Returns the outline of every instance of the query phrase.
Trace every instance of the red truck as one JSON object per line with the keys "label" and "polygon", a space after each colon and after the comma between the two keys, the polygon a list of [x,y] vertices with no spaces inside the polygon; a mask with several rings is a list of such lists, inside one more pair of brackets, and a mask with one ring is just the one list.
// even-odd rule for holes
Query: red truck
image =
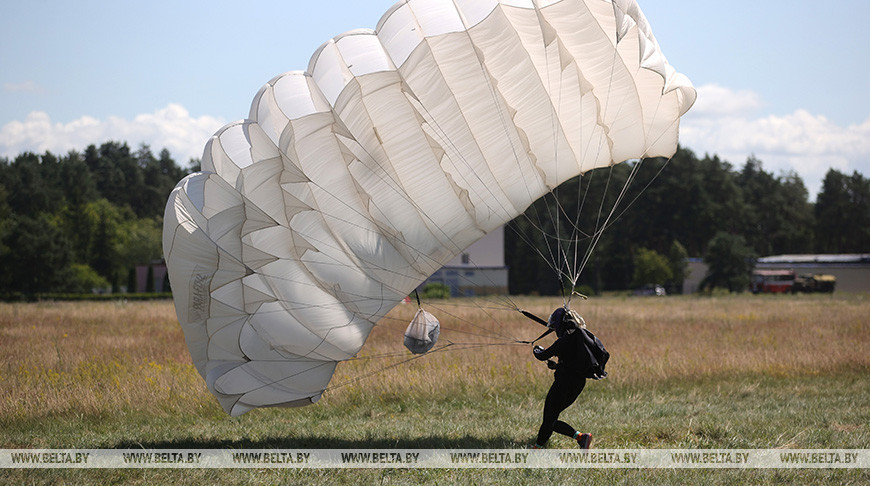
{"label": "red truck", "polygon": [[791,270],[754,270],[752,276],[751,287],[752,293],[792,293],[795,283],[795,272]]}

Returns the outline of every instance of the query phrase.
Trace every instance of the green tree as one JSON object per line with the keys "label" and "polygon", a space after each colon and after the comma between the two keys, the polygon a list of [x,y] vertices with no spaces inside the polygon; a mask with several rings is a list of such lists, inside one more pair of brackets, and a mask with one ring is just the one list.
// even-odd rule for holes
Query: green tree
{"label": "green tree", "polygon": [[50,213],[63,206],[63,193],[57,172],[59,171],[55,157],[49,153],[42,157],[32,153],[22,153],[9,166],[4,168],[0,182],[6,187],[9,207],[16,214],[35,217],[42,213]]}
{"label": "green tree", "polygon": [[104,198],[85,205],[83,209],[85,215],[84,220],[87,228],[83,230],[88,236],[90,242],[87,258],[83,263],[89,264],[99,274],[108,280],[114,288],[120,287],[121,279],[126,278],[126,266],[121,252],[124,241],[122,230],[123,226],[137,220],[129,208],[119,208]]}
{"label": "green tree", "polygon": [[125,275],[128,270],[138,265],[149,264],[154,261],[162,258],[162,221],[155,218],[145,218],[141,219],[129,218],[119,222],[112,245],[112,251],[115,256],[115,266],[120,275]]}
{"label": "green tree", "polygon": [[662,284],[672,279],[673,275],[668,259],[655,251],[644,248],[640,248],[636,253],[634,257],[634,270],[632,283],[635,287],[652,284]]}
{"label": "green tree", "polygon": [[781,183],[780,190],[780,218],[781,223],[774,235],[776,253],[792,254],[799,253],[810,253],[814,251],[814,225],[815,219],[813,211],[813,205],[809,202],[807,189],[799,176],[793,172],[789,172],[780,178]]}
{"label": "green tree", "polygon": [[65,292],[76,293],[88,293],[92,292],[96,289],[104,289],[109,287],[109,282],[89,266],[84,264],[75,263],[70,265],[70,270],[67,279],[62,288]]}
{"label": "green tree", "polygon": [[[64,291],[73,288],[89,288],[87,281],[94,282],[92,272],[107,280],[117,289],[126,277],[129,268],[161,258],[161,234],[163,210],[169,193],[186,172],[177,165],[165,148],[156,158],[144,144],[135,154],[125,143],[108,142],[98,146],[90,145],[83,154],[72,151],[62,158],[47,152],[40,156],[26,151],[12,160],[0,158],[0,258],[4,263],[0,286],[4,292]],[[32,248],[48,248],[52,245],[62,246],[57,255],[33,259]],[[39,235],[36,229],[40,224],[47,225]],[[18,262],[27,262],[30,267],[22,266]]]}
{"label": "green tree", "polygon": [[149,293],[153,293],[155,291],[154,278],[154,268],[152,265],[148,265],[146,280],[146,285],[145,292]]}
{"label": "green tree", "polygon": [[855,253],[866,252],[870,247],[870,180],[855,171],[850,177],[831,168],[823,179],[823,187],[817,198],[815,209],[817,249],[823,253]]}
{"label": "green tree", "polygon": [[749,158],[737,178],[747,205],[742,233],[747,239],[748,243],[759,255],[807,252],[812,250],[812,229],[813,215],[807,192],[800,178],[793,172],[777,177],[763,170],[762,162],[753,156]]}
{"label": "green tree", "polygon": [[725,288],[730,292],[739,292],[744,290],[750,282],[750,274],[754,264],[755,255],[753,251],[747,244],[743,237],[723,231],[716,234],[709,243],[708,248],[704,256],[704,261],[708,266],[708,273],[701,284],[701,289]]}
{"label": "green tree", "polygon": [[617,229],[622,240],[643,242],[643,246],[664,254],[668,252],[673,241],[680,241],[690,255],[702,255],[708,241],[720,230],[738,231],[745,216],[746,206],[731,165],[715,156],[706,156],[700,160],[692,151],[681,147],[670,160],[660,158],[644,160],[632,185],[642,193],[625,213]]}
{"label": "green tree", "polygon": [[73,151],[68,154],[64,162],[62,163],[61,172],[63,183],[64,195],[67,205],[78,208],[87,203],[98,199],[99,195],[95,181],[87,165],[79,153]]}
{"label": "green tree", "polygon": [[134,293],[138,292],[136,269],[132,267],[128,269],[127,284],[126,293]]}
{"label": "green tree", "polygon": [[50,217],[44,214],[35,218],[15,214],[10,219],[10,228],[2,245],[12,250],[0,256],[0,268],[4,268],[0,276],[0,289],[4,292],[21,292],[27,294],[55,291],[65,286],[69,276],[69,266],[71,262],[71,254],[68,243],[61,231]]}
{"label": "green tree", "polygon": [[451,295],[450,289],[447,285],[440,283],[433,282],[425,285],[420,293],[420,298],[425,300],[440,299],[449,299]]}
{"label": "green tree", "polygon": [[[0,261],[2,261],[11,253],[11,248],[6,244],[13,227],[12,216],[12,211],[8,204],[8,194],[4,185],[0,181]],[[4,280],[4,275],[9,271],[0,271],[0,281]],[[0,282],[0,288],[6,288],[2,282]],[[4,166],[0,164],[0,171]]]}
{"label": "green tree", "polygon": [[676,240],[672,242],[667,258],[669,266],[672,272],[672,276],[667,286],[668,293],[683,293],[683,285],[690,272],[688,264],[688,260],[689,256],[687,250]]}

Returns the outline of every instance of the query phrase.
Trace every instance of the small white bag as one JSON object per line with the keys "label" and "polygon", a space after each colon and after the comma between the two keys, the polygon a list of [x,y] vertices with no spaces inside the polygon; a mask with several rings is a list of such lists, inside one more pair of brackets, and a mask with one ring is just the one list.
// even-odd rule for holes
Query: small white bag
{"label": "small white bag", "polygon": [[430,350],[436,343],[440,333],[440,323],[436,317],[421,308],[417,312],[405,332],[404,339],[404,344],[413,354],[423,354]]}

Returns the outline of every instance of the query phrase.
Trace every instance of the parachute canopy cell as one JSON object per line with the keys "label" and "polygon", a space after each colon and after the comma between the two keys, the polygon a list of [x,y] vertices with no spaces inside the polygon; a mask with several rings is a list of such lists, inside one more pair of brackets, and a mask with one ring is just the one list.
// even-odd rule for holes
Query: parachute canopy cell
{"label": "parachute canopy cell", "polygon": [[374,325],[415,287],[477,239],[508,222],[563,181],[589,170],[636,158],[672,155],[677,146],[679,118],[696,98],[690,82],[668,64],[635,0],[410,0],[395,4],[372,30],[356,30],[331,39],[314,54],[306,72],[288,72],[269,81],[254,98],[248,119],[224,126],[206,143],[200,172],[183,179],[168,198],[163,243],[177,311],[195,366],[225,410],[235,416],[257,407],[306,405],[318,401],[339,362],[356,356]]}

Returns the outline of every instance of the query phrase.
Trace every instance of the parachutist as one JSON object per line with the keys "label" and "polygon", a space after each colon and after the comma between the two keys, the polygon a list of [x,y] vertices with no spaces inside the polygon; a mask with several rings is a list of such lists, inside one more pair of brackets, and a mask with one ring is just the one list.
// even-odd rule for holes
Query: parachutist
{"label": "parachutist", "polygon": [[[589,335],[593,338],[591,342],[596,345],[595,338],[585,330],[585,321],[576,312],[563,307],[555,310],[548,319],[548,327],[556,333],[558,339],[549,347],[534,346],[533,355],[540,361],[546,361],[548,368],[555,370],[553,383],[546,397],[543,412],[543,420],[538,433],[535,448],[543,448],[554,431],[577,440],[581,448],[588,449],[592,438],[591,434],[581,433],[565,422],[559,420],[559,415],[573,403],[584,389],[587,377],[604,374],[603,367],[609,355],[599,356],[591,349]],[[549,358],[558,357],[558,363]]]}

